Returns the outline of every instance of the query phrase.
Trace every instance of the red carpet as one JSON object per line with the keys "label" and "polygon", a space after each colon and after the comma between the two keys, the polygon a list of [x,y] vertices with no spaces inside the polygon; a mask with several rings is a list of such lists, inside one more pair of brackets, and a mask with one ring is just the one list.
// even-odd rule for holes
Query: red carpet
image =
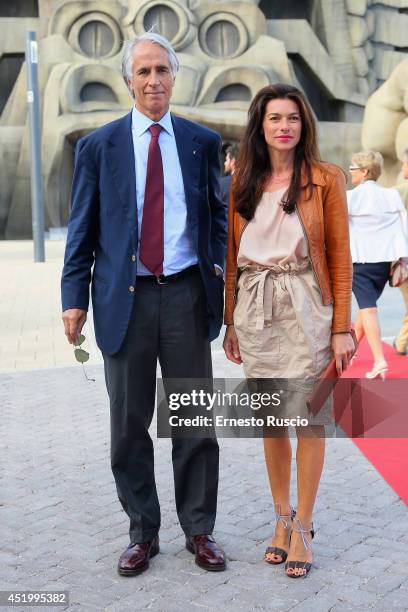
{"label": "red carpet", "polygon": [[[353,438],[354,442],[361,451],[404,502],[408,505],[408,437],[395,437],[368,437],[364,438]],[[344,375],[345,378],[364,378],[367,371],[371,370],[373,361],[372,355],[365,338],[360,344],[357,357]],[[391,345],[383,343],[385,357],[389,366],[389,372],[386,379],[408,379],[408,356],[398,356]],[[408,388],[405,382],[401,382],[404,388],[393,402],[392,392],[384,399],[390,406],[403,403],[404,411],[404,423],[408,421],[408,413],[405,417],[405,410],[408,405],[408,396],[406,392]],[[394,421],[393,436],[395,436],[395,419]],[[388,384],[387,391],[391,388]],[[401,392],[405,395],[402,399]],[[391,417],[388,422],[393,422]],[[401,410],[399,414],[401,419]]]}

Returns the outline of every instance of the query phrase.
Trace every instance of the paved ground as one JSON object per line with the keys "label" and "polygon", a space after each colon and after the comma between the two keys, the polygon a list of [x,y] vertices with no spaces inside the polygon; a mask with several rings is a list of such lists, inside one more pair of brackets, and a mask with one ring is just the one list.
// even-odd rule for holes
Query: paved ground
{"label": "paved ground", "polygon": [[[127,543],[127,519],[119,506],[109,465],[109,433],[108,410],[101,365],[88,366],[96,382],[86,382],[80,367],[72,366],[72,353],[60,331],[57,277],[60,269],[61,243],[47,244],[48,264],[29,264],[28,243],[0,243],[0,284],[1,357],[0,390],[2,417],[0,423],[0,569],[0,589],[70,590],[70,610],[118,611],[149,609],[166,612],[186,610],[294,610],[298,612],[339,612],[366,609],[384,612],[408,609],[408,520],[405,506],[348,439],[329,439],[327,458],[315,514],[315,566],[307,580],[291,580],[285,577],[281,567],[270,567],[261,561],[265,545],[272,530],[272,505],[265,472],[261,440],[220,439],[221,453],[220,493],[216,535],[230,559],[227,572],[209,574],[196,567],[185,547],[174,509],[169,440],[156,440],[156,472],[163,517],[161,554],[153,559],[150,571],[138,577],[123,579],[115,573],[116,560]],[[219,342],[214,345],[214,368],[217,376],[238,376],[221,355]]]}
{"label": "paved ground", "polygon": [[[46,241],[46,263],[34,263],[32,241],[0,241],[0,282],[2,289],[0,296],[0,332],[1,336],[0,357],[0,371],[24,370],[69,365],[75,364],[72,347],[68,344],[64,335],[61,317],[60,292],[60,279],[63,262],[64,245],[63,241]],[[90,364],[100,363],[102,359],[95,342],[92,325],[86,324],[87,347],[90,351]]]}
{"label": "paved ground", "polygon": [[229,562],[228,571],[211,575],[196,567],[190,554],[186,551],[174,509],[169,440],[158,440],[156,446],[156,467],[159,495],[163,510],[162,550],[147,574],[132,578],[120,578],[115,571],[117,558],[127,543],[127,520],[118,503],[109,465],[108,412],[101,365],[90,368],[96,383],[87,382],[78,368],[0,374],[2,406],[1,433],[1,476],[3,481],[0,508],[1,542],[0,564],[1,568],[0,588],[70,590],[71,610],[138,610],[146,608],[168,612],[172,610],[251,610],[342,611],[360,609],[403,610],[408,600],[408,523],[405,506],[348,439],[331,439],[315,517],[317,532],[314,545],[316,565],[307,580],[294,581],[285,577],[281,568],[270,567],[261,561],[266,541],[272,530],[272,509],[263,460],[261,440],[221,440],[221,472],[219,510],[215,534],[227,551]]}

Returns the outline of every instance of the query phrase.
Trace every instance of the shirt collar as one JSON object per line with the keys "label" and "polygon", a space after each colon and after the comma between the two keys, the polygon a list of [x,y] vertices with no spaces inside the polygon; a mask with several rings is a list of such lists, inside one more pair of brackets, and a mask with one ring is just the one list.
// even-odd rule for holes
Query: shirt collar
{"label": "shirt collar", "polygon": [[169,110],[158,122],[155,122],[148,117],[142,113],[134,106],[132,112],[132,130],[134,130],[137,136],[140,136],[148,130],[153,123],[158,123],[164,130],[172,136],[174,136],[174,132],[172,123],[171,118],[171,114]]}

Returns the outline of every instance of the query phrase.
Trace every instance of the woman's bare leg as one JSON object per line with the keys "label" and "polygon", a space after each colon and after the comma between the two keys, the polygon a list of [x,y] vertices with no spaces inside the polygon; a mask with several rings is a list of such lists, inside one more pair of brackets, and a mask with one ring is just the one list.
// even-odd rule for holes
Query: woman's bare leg
{"label": "woman's bare leg", "polygon": [[381,340],[381,334],[378,316],[378,312],[377,308],[365,308],[360,310],[363,325],[366,337],[374,357],[374,361],[377,362],[385,361]]}
{"label": "woman's bare leg", "polygon": [[[264,448],[265,458],[271,490],[275,508],[280,514],[289,516],[291,512],[290,503],[290,487],[291,469],[292,451],[287,429],[282,427],[282,435],[279,437],[272,437],[264,438]],[[272,538],[270,545],[288,550],[290,530],[286,528],[280,520],[276,525],[275,534]],[[277,562],[283,561],[280,555],[267,554],[266,559]]]}
{"label": "woman's bare leg", "polygon": [[[296,456],[297,470],[297,484],[298,500],[296,517],[305,529],[310,529],[316,497],[324,463],[325,447],[324,426],[311,426],[306,428],[297,428],[298,443]],[[312,562],[312,551],[305,548],[300,533],[292,531],[288,561],[305,561]],[[303,575],[306,571],[300,568],[297,569],[287,568],[287,574]],[[311,541],[311,536],[309,532],[306,536],[307,540]]]}
{"label": "woman's bare leg", "polygon": [[363,318],[361,312],[361,310],[358,310],[354,327],[356,335],[357,341],[358,342],[363,338],[365,334],[363,322]]}

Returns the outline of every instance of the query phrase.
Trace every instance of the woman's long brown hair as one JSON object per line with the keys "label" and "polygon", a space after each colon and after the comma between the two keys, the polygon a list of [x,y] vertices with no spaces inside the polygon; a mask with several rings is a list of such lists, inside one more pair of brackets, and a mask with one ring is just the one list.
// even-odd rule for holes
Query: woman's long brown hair
{"label": "woman's long brown hair", "polygon": [[268,101],[275,99],[288,99],[294,101],[298,107],[302,123],[301,138],[295,149],[294,166],[291,182],[287,192],[282,201],[285,213],[293,213],[301,191],[302,168],[307,178],[307,188],[311,188],[312,182],[311,169],[313,164],[318,164],[320,159],[317,141],[317,130],[312,110],[304,94],[296,88],[287,84],[273,84],[265,87],[258,92],[251,104],[249,109],[248,124],[240,148],[240,152],[237,159],[233,185],[233,193],[235,208],[240,215],[248,220],[252,219],[263,192],[266,183],[273,169],[271,165],[267,144],[264,137],[262,126]]}

